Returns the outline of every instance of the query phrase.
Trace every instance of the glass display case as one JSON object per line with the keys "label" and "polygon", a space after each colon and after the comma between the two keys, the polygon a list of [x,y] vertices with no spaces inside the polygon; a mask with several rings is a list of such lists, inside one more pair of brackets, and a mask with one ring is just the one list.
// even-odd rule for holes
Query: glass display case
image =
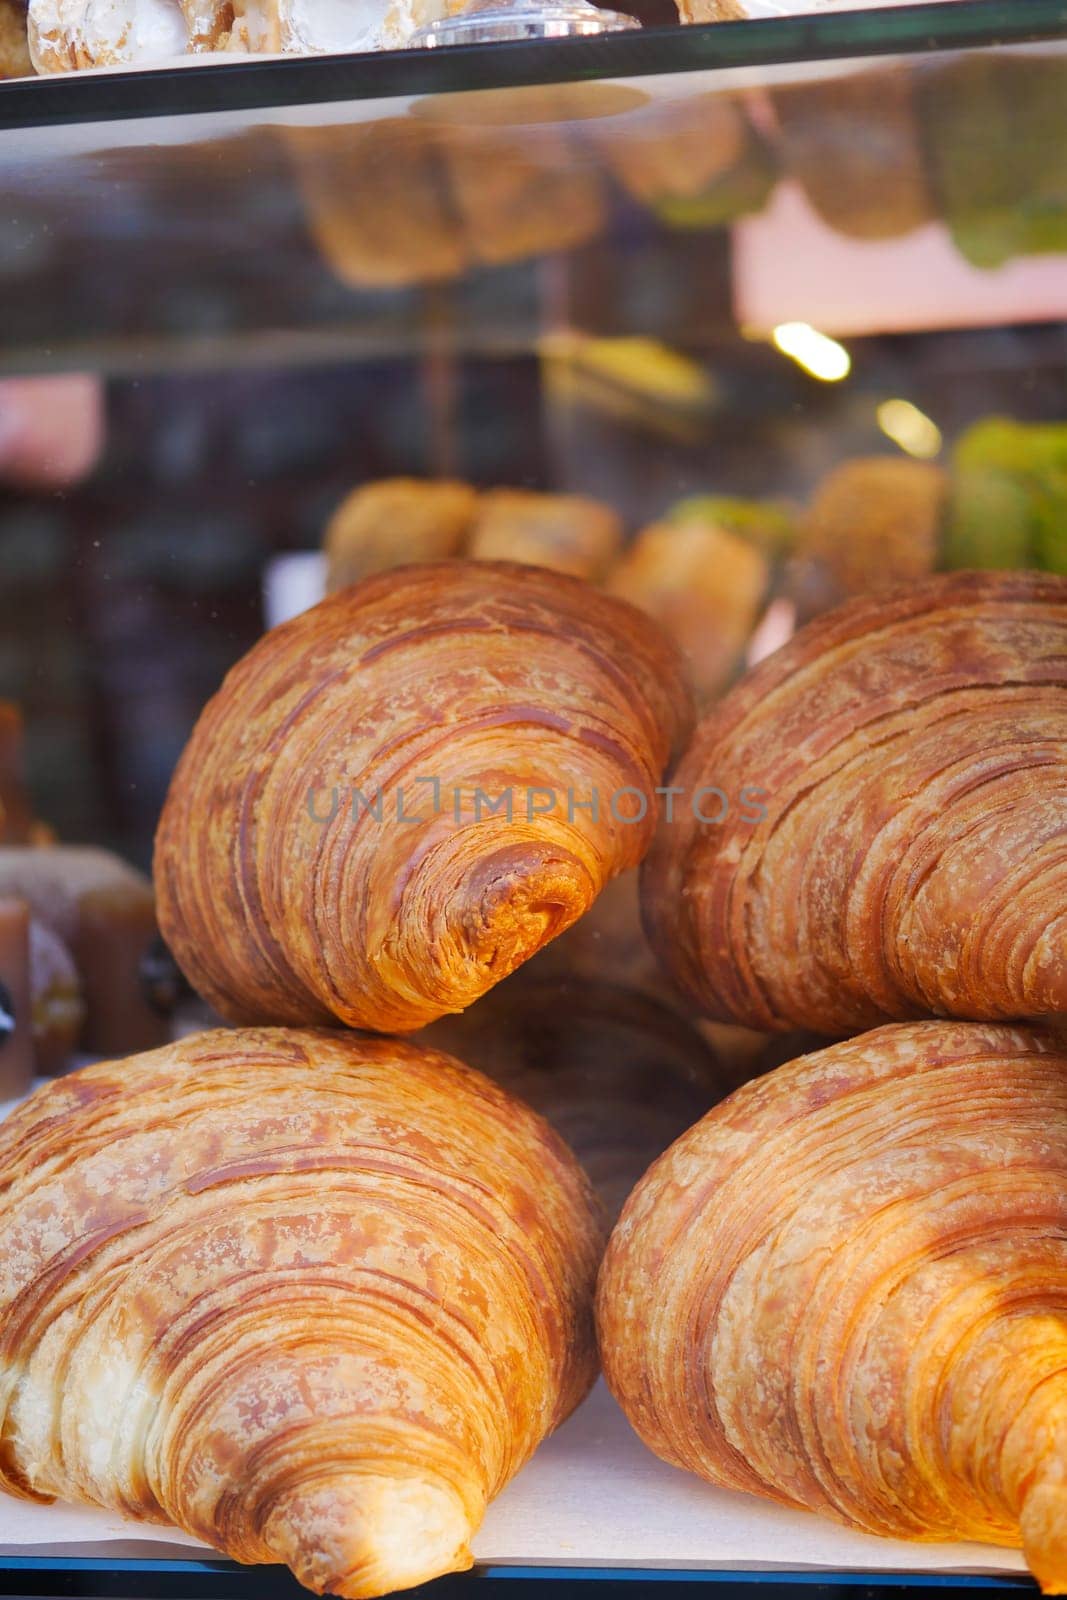
{"label": "glass display case", "polygon": [[[646,6],[643,27],[596,35],[299,58],[185,60],[139,71],[95,69],[0,83],[0,997],[36,1016],[32,1053],[2,1079],[6,1100],[83,1059],[140,1051],[213,1021],[156,935],[149,887],[154,838],[176,767],[203,706],[264,634],[349,585],[424,559],[541,563],[645,612],[683,653],[699,717],[810,622],[949,573],[978,570],[1067,576],[1067,12],[1061,0],[955,0],[680,26]],[[860,1594],[1033,1587],[1020,1552],[994,1545],[886,1540],[699,1481],[646,1451],[602,1385],[491,1506],[469,1573],[436,1580],[442,1600],[477,1592],[515,1600],[548,1581],[609,1600],[693,1583]],[[239,1567],[189,1536],[112,1514],[1,1498],[0,1590],[9,1595],[294,1596],[304,1591],[283,1567]],[[21,1000],[7,972],[8,910],[24,891],[12,855],[97,846],[123,865],[76,867],[95,914],[77,913]],[[581,922],[536,956],[542,982],[604,981],[663,1000],[629,889],[611,886],[599,926]],[[722,1092],[851,1027],[736,1025],[699,1022]],[[425,625],[450,628],[446,603]]]}

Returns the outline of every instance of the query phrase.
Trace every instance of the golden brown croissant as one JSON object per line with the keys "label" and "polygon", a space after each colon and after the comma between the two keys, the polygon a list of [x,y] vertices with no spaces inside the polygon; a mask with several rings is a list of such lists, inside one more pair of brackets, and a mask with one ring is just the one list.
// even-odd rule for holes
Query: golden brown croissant
{"label": "golden brown croissant", "polygon": [[[936,578],[892,595],[856,601],[814,622],[738,684],[702,726],[673,781],[684,793],[646,862],[641,892],[656,952],[685,991],[713,1016],[775,1031],[797,1026],[837,1037],[884,1020],[936,1014],[995,1020],[1067,1013],[1067,579],[1029,573],[967,573]],[[710,786],[726,797],[761,788],[765,820],[733,803],[721,823],[722,803]]]}
{"label": "golden brown croissant", "polygon": [[732,1086],[721,1075],[714,1051],[688,1021],[651,997],[614,984],[527,977],[528,967],[498,986],[460,1016],[444,1017],[419,1034],[417,1041],[453,1053],[527,1101],[547,1119],[578,1156],[611,1218],[615,1218],[633,1187],[657,1156]]}
{"label": "golden brown croissant", "polygon": [[330,1031],[216,1030],[136,1058],[87,1068],[41,1089],[0,1128],[0,1414],[3,1430],[0,1485],[13,1494],[86,1500],[143,1519],[173,1522],[241,1562],[285,1562],[306,1586],[360,1600],[470,1566],[468,1543],[490,1499],[586,1392],[596,1371],[591,1294],[602,1242],[595,1201],[572,1155],[535,1113],[474,1072],[432,1051]]}
{"label": "golden brown croissant", "polygon": [[607,1380],[639,1434],[658,1455],[713,1482],[821,1513],[878,1534],[927,1540],[963,1538],[1022,1547],[1044,1588],[1062,1592],[1067,1582],[1067,1057],[1049,1034],[980,1024],[929,1022],[884,1028],[796,1061],[741,1088],[677,1141],[635,1190],[609,1244],[598,1287],[598,1331]]}
{"label": "golden brown croissant", "polygon": [[177,769],[157,834],[155,867],[161,929],[176,958],[200,993],[229,1020],[312,1022],[330,1018],[383,1031],[411,1031],[448,1011],[460,1011],[582,914],[608,880],[640,859],[654,830],[655,787],[690,718],[682,666],[669,643],[641,613],[570,578],[531,566],[459,561],[399,569],[337,594],[267,635],[236,667],[205,710]]}

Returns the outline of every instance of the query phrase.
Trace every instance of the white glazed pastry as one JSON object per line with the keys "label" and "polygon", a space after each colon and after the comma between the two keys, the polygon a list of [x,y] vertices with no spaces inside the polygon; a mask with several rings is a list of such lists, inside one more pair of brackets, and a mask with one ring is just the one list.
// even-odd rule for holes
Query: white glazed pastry
{"label": "white glazed pastry", "polygon": [[147,65],[187,53],[189,40],[187,27],[177,0],[29,0],[28,35],[31,60],[38,73],[49,74],[102,66]]}

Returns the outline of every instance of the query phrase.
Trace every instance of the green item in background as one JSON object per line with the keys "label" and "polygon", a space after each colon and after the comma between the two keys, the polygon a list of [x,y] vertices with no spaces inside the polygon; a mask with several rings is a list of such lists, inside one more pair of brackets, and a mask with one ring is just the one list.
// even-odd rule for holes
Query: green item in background
{"label": "green item in background", "polygon": [[917,101],[940,211],[961,254],[976,267],[994,269],[1016,256],[1067,251],[1067,59],[1054,57],[991,55],[973,57],[917,73]]}
{"label": "green item in background", "polygon": [[745,539],[773,558],[789,549],[795,538],[795,517],[782,506],[767,502],[710,495],[689,497],[673,505],[664,516],[664,521],[680,525],[693,522],[712,524]]}
{"label": "green item in background", "polygon": [[961,435],[953,452],[953,479],[944,562],[949,567],[1015,568],[1030,566],[1067,575],[1067,424],[1027,424],[993,416],[978,423]]}
{"label": "green item in background", "polygon": [[702,194],[694,196],[664,196],[650,203],[654,214],[669,227],[687,230],[705,230],[729,223],[742,216],[760,211],[772,193],[778,178],[778,168],[769,146],[754,130],[750,130],[744,154],[739,162],[719,177]]}
{"label": "green item in background", "polygon": [[1032,564],[1031,513],[1030,498],[1025,488],[1009,475],[994,468],[968,467],[955,472],[952,477],[942,565],[950,569],[1022,569]]}

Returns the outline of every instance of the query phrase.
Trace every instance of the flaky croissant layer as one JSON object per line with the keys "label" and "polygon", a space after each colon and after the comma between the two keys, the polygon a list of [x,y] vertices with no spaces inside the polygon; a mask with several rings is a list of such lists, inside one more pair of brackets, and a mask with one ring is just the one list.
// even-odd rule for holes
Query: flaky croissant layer
{"label": "flaky croissant layer", "polygon": [[598,1284],[598,1332],[607,1381],[640,1435],[658,1455],[719,1485],[752,1492],[883,1535],[1020,1545],[1046,1592],[1067,1590],[1067,1052],[1052,1034],[979,1024],[929,1022],[885,1027],[793,1062],[740,1088],[679,1139],[636,1187],[611,1238]]}
{"label": "flaky croissant layer", "polygon": [[703,824],[684,807],[675,826],[662,826],[642,872],[643,911],[658,954],[677,982],[710,1015],[759,1029],[805,1028],[834,1037],[885,1021],[933,1015],[997,1021],[1067,1015],[1067,579],[1041,573],[956,573],[844,606],[810,625],[739,683],[702,724],[674,780],[687,794],[711,784],[732,795],[742,784],[761,792],[765,816],[754,825],[734,811],[720,823]]}
{"label": "flaky croissant layer", "polygon": [[602,1241],[597,1206],[572,1154],[531,1109],[447,1056],[393,1042],[320,1031],[264,1030],[210,1032],[126,1061],[90,1067],[42,1088],[0,1128],[0,1485],[10,1493],[86,1501],[151,1521],[169,1521],[242,1562],[285,1562],[307,1587],[361,1600],[470,1566],[469,1542],[490,1500],[585,1393],[596,1373],[591,1294]]}
{"label": "flaky croissant layer", "polygon": [[272,631],[234,668],[201,717],[175,774],[156,839],[155,874],[160,924],[176,957],[197,989],[230,1021],[341,1022],[382,1031],[409,1032],[445,1013],[460,1011],[579,917],[613,876],[640,861],[653,835],[661,773],[688,733],[692,714],[680,656],[640,612],[560,573],[507,563],[455,561],[397,569],[366,580]]}

